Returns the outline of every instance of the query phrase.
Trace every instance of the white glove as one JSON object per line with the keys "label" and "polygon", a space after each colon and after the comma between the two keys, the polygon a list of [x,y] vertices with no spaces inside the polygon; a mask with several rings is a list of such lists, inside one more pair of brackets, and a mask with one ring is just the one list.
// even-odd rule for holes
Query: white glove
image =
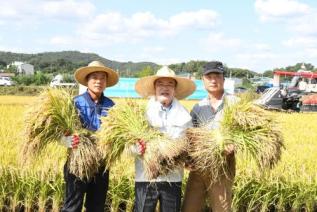
{"label": "white glove", "polygon": [[73,136],[62,136],[61,140],[60,141],[61,145],[62,145],[68,148],[72,148],[73,138]]}
{"label": "white glove", "polygon": [[137,142],[137,143],[133,145],[130,146],[130,149],[131,153],[135,154],[136,155],[142,156],[145,152],[146,148],[146,145],[144,141],[142,140],[138,141]]}

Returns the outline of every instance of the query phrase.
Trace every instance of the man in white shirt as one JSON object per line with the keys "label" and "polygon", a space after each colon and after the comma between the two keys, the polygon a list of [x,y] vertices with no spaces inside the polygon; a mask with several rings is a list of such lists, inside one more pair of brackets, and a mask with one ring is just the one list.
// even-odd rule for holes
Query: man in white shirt
{"label": "man in white shirt", "polygon": [[[191,117],[187,110],[177,101],[184,98],[185,98],[194,92],[196,86],[192,80],[176,76],[174,72],[166,66],[165,66],[159,70],[156,75],[141,78],[136,84],[135,87],[136,91],[143,97],[150,97],[147,107],[146,116],[149,124],[161,132],[174,139],[184,136],[185,131],[188,127],[192,126]],[[163,176],[158,176],[156,179],[149,181],[145,175],[143,164],[142,157],[146,150],[146,142],[139,142],[134,151],[137,156],[135,162],[136,175],[135,176],[135,212],[154,212],[158,201],[160,202],[160,207],[162,212],[176,211],[180,211],[181,199],[181,188],[183,173],[183,168],[179,168],[171,171]]]}

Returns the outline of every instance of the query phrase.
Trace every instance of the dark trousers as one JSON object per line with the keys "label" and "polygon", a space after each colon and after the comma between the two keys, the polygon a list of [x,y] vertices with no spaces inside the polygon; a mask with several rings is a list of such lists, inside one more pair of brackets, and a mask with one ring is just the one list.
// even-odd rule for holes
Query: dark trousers
{"label": "dark trousers", "polygon": [[65,198],[63,207],[61,211],[64,212],[81,212],[82,210],[84,197],[86,193],[85,207],[87,212],[103,212],[105,207],[105,203],[109,182],[109,171],[102,167],[99,170],[93,178],[89,181],[83,181],[78,178],[74,175],[70,173],[66,165],[65,164],[64,171],[64,178],[66,183],[66,187]]}
{"label": "dark trousers", "polygon": [[134,212],[154,212],[158,201],[160,202],[160,212],[179,212],[181,203],[181,188],[182,182],[170,182],[172,183],[164,182],[151,182],[153,183],[145,182],[135,182],[135,201]]}

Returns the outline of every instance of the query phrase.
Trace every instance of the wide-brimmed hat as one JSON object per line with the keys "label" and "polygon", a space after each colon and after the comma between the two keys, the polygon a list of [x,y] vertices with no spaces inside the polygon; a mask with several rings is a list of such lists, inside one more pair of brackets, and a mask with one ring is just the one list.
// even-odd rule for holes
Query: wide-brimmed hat
{"label": "wide-brimmed hat", "polygon": [[154,84],[155,80],[159,79],[160,78],[169,78],[174,79],[177,83],[175,90],[175,98],[179,99],[183,99],[190,95],[195,91],[196,87],[195,83],[191,80],[187,78],[181,77],[176,76],[174,71],[170,69],[166,66],[163,66],[162,68],[157,71],[156,75],[144,77],[138,80],[135,85],[135,89],[140,96],[144,97],[155,96],[155,89]]}
{"label": "wide-brimmed hat", "polygon": [[102,63],[98,61],[92,61],[92,62],[87,65],[89,66],[78,68],[74,74],[74,76],[77,82],[85,86],[87,86],[87,76],[92,73],[95,72],[105,72],[107,75],[106,87],[110,87],[114,85],[118,82],[119,78],[118,74],[113,70],[112,69],[107,67]]}

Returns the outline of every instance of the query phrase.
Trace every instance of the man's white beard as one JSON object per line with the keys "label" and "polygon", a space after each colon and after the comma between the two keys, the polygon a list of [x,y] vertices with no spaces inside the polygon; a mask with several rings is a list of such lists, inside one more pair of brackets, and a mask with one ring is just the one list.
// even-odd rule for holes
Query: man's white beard
{"label": "man's white beard", "polygon": [[163,105],[167,105],[171,102],[170,98],[163,96],[157,96],[156,99],[158,101]]}

